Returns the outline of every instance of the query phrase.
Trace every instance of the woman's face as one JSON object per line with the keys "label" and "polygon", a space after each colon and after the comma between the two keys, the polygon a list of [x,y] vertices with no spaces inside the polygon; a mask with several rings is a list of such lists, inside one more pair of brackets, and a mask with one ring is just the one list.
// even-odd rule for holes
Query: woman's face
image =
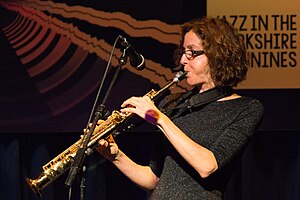
{"label": "woman's face", "polygon": [[[207,90],[214,87],[215,85],[212,79],[211,78],[210,71],[210,67],[208,64],[208,59],[204,51],[204,54],[198,53],[202,55],[194,54],[195,56],[191,57],[192,53],[191,52],[186,50],[200,51],[204,49],[203,48],[202,42],[198,36],[192,31],[190,31],[185,34],[183,46],[186,52],[186,54],[183,53],[181,57],[180,63],[184,66],[184,71],[187,72],[187,83],[192,86],[196,86],[196,85],[200,86],[200,92],[203,91]],[[190,55],[185,55],[188,54]]]}

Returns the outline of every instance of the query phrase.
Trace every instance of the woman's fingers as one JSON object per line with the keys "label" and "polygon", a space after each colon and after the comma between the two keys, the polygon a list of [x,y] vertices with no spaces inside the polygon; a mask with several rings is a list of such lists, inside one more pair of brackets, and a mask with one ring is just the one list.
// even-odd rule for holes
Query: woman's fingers
{"label": "woman's fingers", "polygon": [[126,114],[129,113],[134,113],[138,115],[150,123],[156,125],[160,115],[160,112],[149,97],[148,96],[145,96],[141,97],[132,97],[125,101],[122,105],[122,106],[126,106],[121,109],[121,112]]}
{"label": "woman's fingers", "polygon": [[109,135],[107,139],[108,142],[111,143],[115,143],[114,139],[112,135]]}
{"label": "woman's fingers", "polygon": [[104,157],[112,161],[116,159],[116,158],[120,153],[119,149],[117,145],[114,141],[112,137],[113,136],[108,136],[110,137],[106,139],[102,139],[98,141],[98,147],[96,148],[99,153]]}
{"label": "woman's fingers", "polygon": [[109,146],[109,141],[105,140],[106,139],[102,139],[98,142],[101,142],[101,145],[107,147]]}

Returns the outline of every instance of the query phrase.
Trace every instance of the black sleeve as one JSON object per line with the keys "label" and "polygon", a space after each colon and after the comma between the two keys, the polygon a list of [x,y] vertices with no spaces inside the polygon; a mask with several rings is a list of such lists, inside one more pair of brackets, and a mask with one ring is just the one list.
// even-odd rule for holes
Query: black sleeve
{"label": "black sleeve", "polygon": [[154,139],[154,143],[151,154],[150,161],[150,167],[155,174],[156,176],[160,177],[163,168],[165,155],[164,146],[165,137],[161,131],[157,131],[155,134]]}
{"label": "black sleeve", "polygon": [[255,100],[250,101],[248,107],[243,110],[234,121],[223,133],[217,140],[210,149],[214,154],[218,164],[218,167],[221,168],[233,159],[233,157],[237,154],[246,146],[250,139],[253,135],[263,115],[264,110],[263,106],[259,101],[254,99]]}

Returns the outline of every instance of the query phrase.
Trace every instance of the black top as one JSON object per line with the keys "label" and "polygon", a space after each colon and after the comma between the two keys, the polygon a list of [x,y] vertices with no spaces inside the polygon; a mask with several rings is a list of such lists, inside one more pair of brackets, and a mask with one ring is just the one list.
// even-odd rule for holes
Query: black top
{"label": "black top", "polygon": [[[258,100],[248,97],[243,97],[225,101],[215,101],[204,106],[188,109],[179,116],[176,117],[173,121],[186,135],[196,142],[212,151],[216,158],[218,165],[218,170],[207,178],[201,178],[199,174],[186,162],[167,140],[160,131],[157,135],[150,162],[150,166],[154,173],[160,177],[160,181],[150,196],[150,199],[162,199],[160,200],[174,199],[178,200],[185,199],[189,200],[193,199],[222,199],[222,195],[230,176],[234,169],[234,163],[252,136],[263,115],[263,106]],[[165,102],[161,104],[167,105]]]}

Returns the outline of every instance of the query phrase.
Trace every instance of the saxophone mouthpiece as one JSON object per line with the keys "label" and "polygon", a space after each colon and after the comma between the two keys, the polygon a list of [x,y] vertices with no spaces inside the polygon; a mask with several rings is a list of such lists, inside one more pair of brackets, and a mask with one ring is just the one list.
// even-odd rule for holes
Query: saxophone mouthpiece
{"label": "saxophone mouthpiece", "polygon": [[173,80],[175,82],[179,82],[183,80],[185,77],[186,79],[187,72],[185,72],[179,71],[175,76]]}

